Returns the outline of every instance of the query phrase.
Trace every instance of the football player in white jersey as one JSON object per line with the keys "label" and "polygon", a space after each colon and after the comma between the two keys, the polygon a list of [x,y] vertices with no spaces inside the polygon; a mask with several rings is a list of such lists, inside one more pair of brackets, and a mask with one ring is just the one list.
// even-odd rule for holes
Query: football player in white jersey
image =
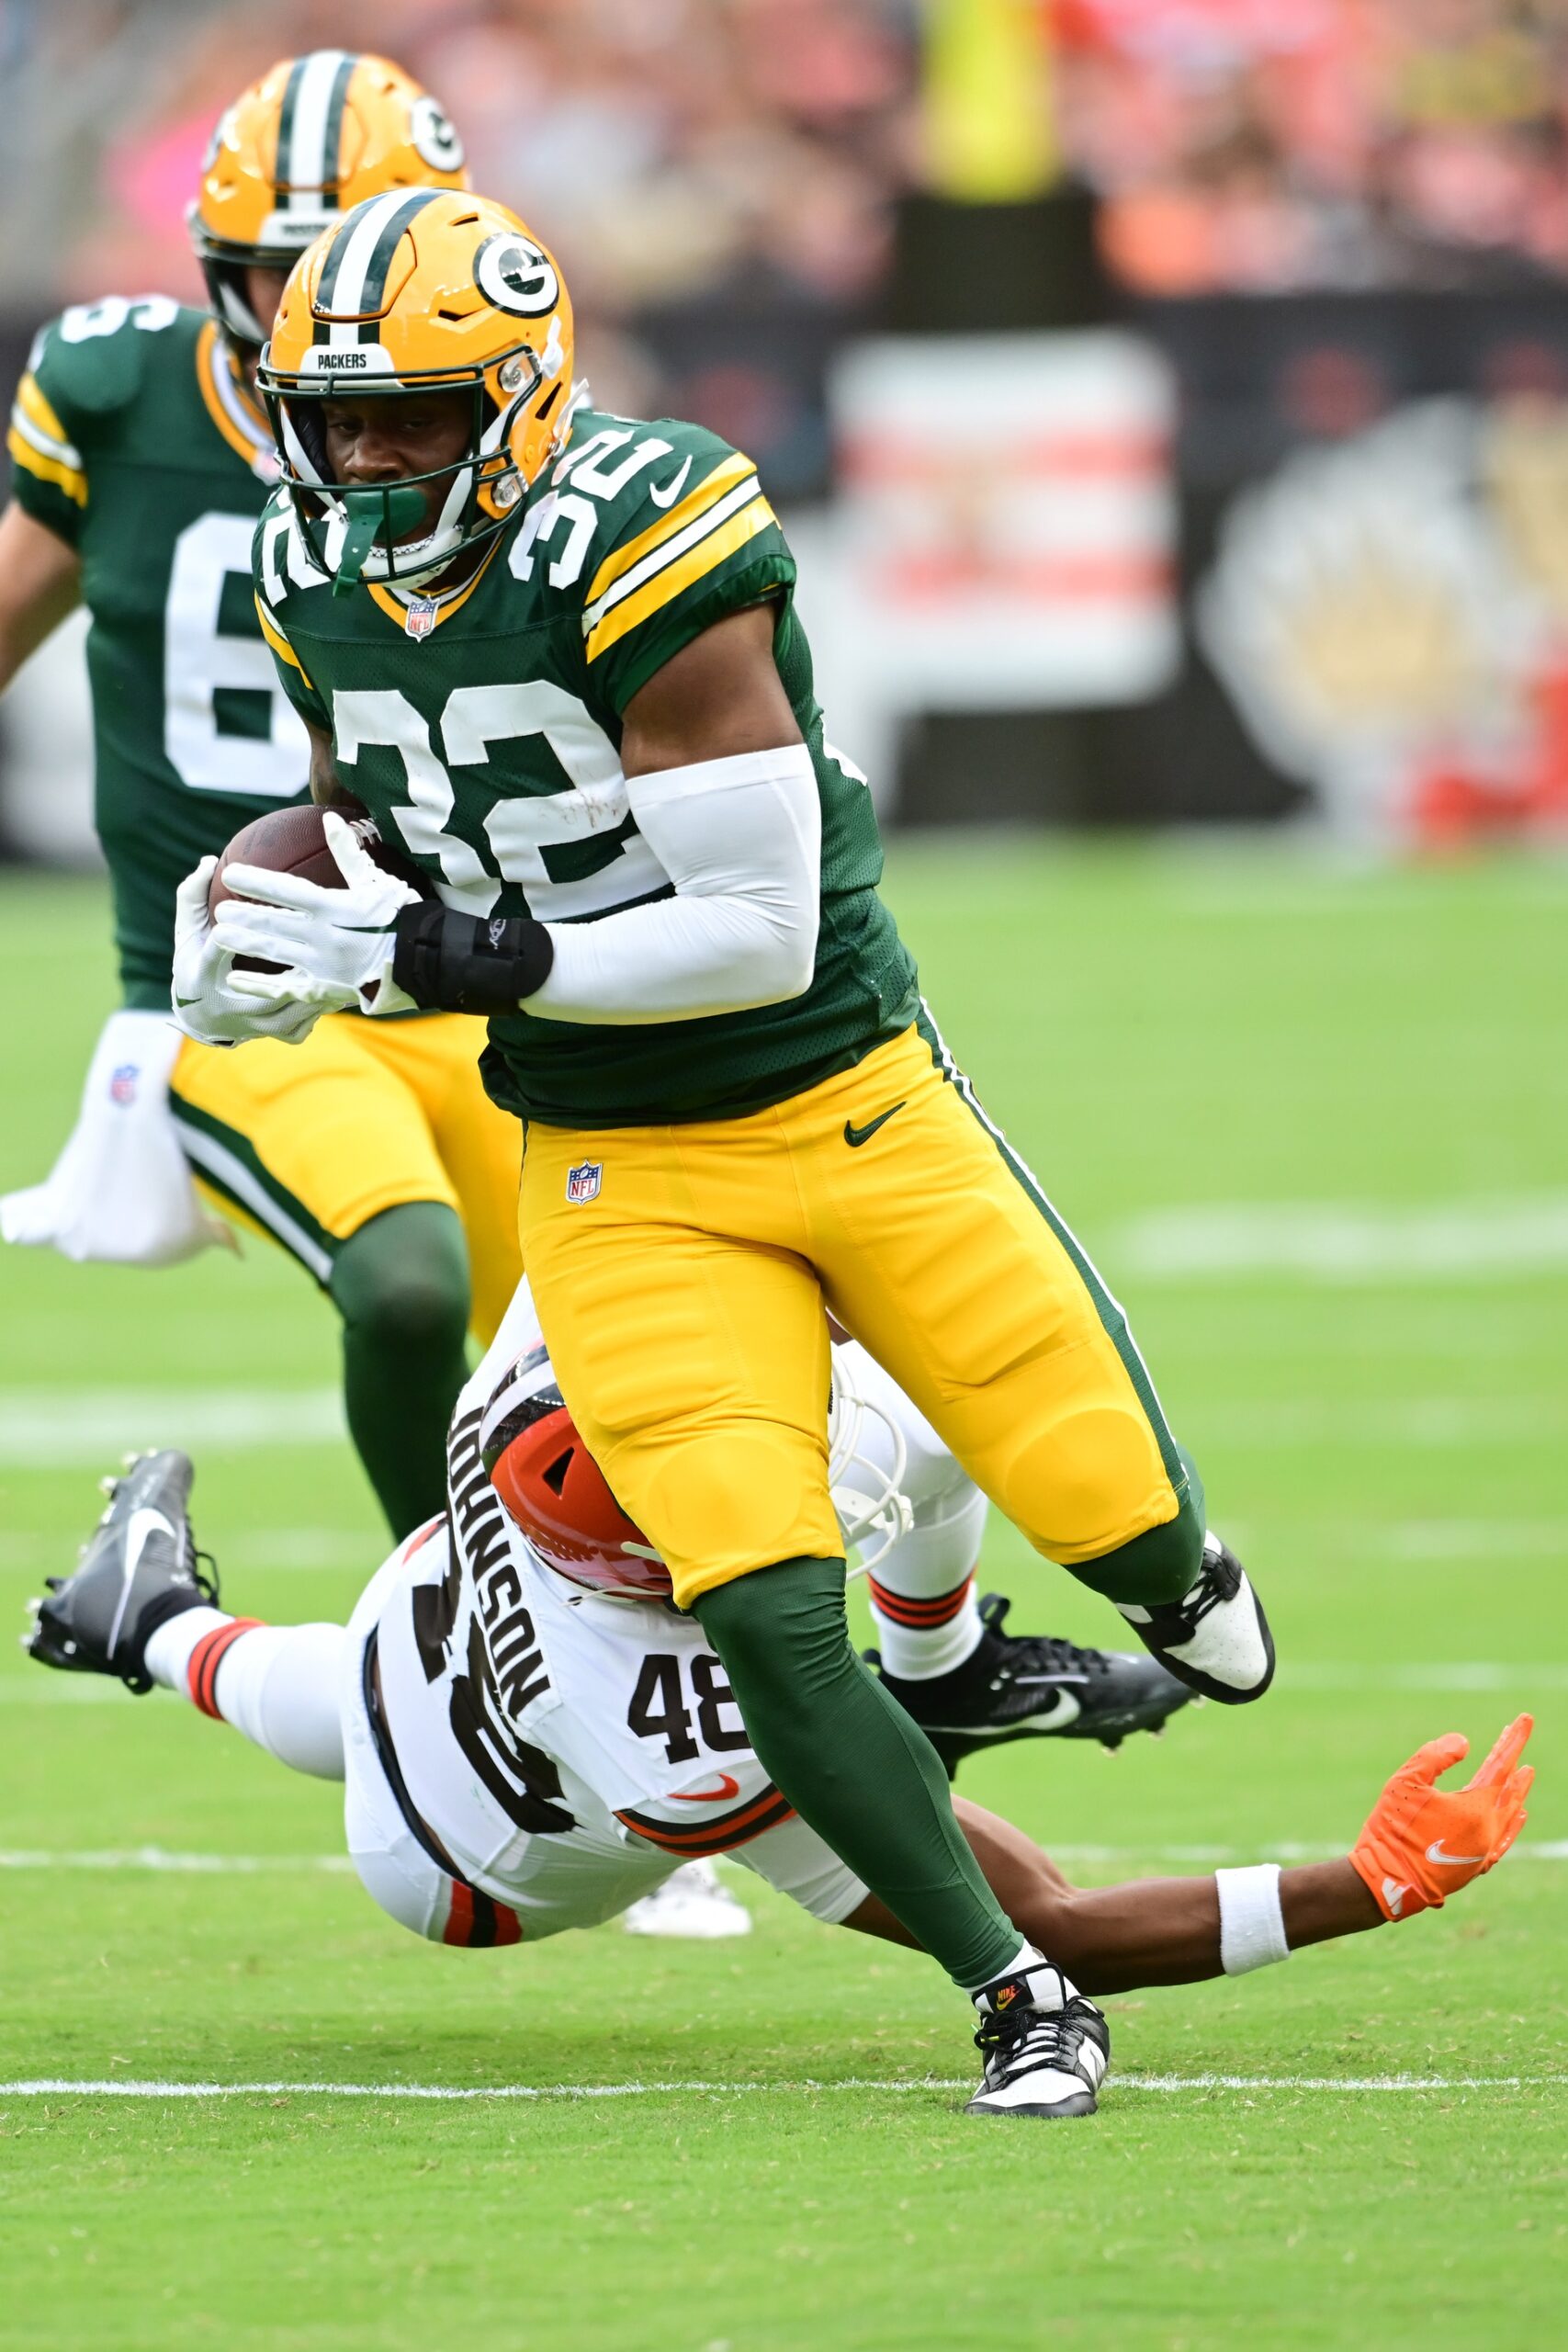
{"label": "football player in white jersey", "polygon": [[[174,1451],[141,1456],[128,1468],[74,1576],[52,1582],[28,1646],[42,1663],[174,1689],[294,1769],[344,1782],[346,1844],[362,1882],[382,1909],[423,1938],[468,1948],[527,1941],[602,1923],[646,1899],[694,1861],[728,1853],[824,1921],[908,1943],[894,1917],[795,1813],[763,1771],[698,1621],[672,1607],[665,1566],[618,1508],[564,1407],[524,1288],[455,1412],[449,1441],[449,1510],[406,1540],[370,1580],[348,1624],[270,1626],[226,1613],[198,1564],[186,1508],[193,1465]],[[1079,1996],[1242,1973],[1320,1941],[1432,1908],[1499,1860],[1519,1831],[1532,1773],[1519,1763],[1531,1719],[1519,1717],[1463,1790],[1435,1786],[1468,1747],[1457,1734],[1428,1743],[1390,1781],[1347,1859],[1283,1870],[1272,1865],[1080,1891],[1010,1823],[959,1800],[962,1826],[1009,1918],[1065,1969],[1058,2011],[1040,2017],[1043,2047],[1025,2082],[1050,2091],[1051,2113],[1092,2112],[1106,2055],[1098,2009]],[[961,1516],[929,1428],[859,1348],[840,1351],[830,1470],[847,1544],[864,1543],[886,1573],[901,1544],[936,1553]],[[1016,2064],[992,2064],[985,2017],[977,2039],[988,2060],[971,2112],[1021,2113]]]}

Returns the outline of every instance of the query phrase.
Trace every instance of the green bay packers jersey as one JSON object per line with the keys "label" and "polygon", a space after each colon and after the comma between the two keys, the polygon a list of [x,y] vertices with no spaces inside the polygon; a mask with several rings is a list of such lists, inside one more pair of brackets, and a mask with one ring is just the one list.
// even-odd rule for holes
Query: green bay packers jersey
{"label": "green bay packers jersey", "polygon": [[477,913],[576,923],[671,894],[671,883],[631,815],[619,754],[624,710],[641,686],[682,647],[726,614],[767,601],[775,608],[774,660],[816,769],[822,812],[821,914],[814,979],[800,998],[747,1012],[659,1023],[580,1025],[520,1012],[491,1021],[485,1071],[494,1099],[522,1116],[561,1126],[608,1126],[732,1115],[784,1100],[854,1062],[915,1018],[915,968],[878,894],[882,851],[865,778],[825,741],[807,646],[792,602],[795,565],[751,463],[705,430],[668,419],[648,424],[586,411],[520,514],[459,586],[422,596],[376,582],[339,598],[310,560],[286,493],[274,496],[255,537],[257,605],[285,686],[305,717],[332,734],[339,778],[434,878],[447,904]]}
{"label": "green bay packers jersey", "polygon": [[309,741],[277,680],[255,616],[250,544],[276,470],[268,431],[211,319],[156,295],[131,301],[118,297],[70,310],[39,334],[17,396],[8,439],[17,502],[79,554],[94,718],[96,824],[110,871],[122,989],[129,1006],[163,1009],[169,1001],[175,888],[205,854],[219,853],[249,818],[303,795],[308,786]]}

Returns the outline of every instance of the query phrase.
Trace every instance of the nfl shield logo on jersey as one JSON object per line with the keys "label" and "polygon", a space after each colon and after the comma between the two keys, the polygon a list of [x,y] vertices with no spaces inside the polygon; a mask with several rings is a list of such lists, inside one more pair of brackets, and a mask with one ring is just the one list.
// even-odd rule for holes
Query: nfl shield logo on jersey
{"label": "nfl shield logo on jersey", "polygon": [[566,1198],[569,1203],[578,1204],[589,1203],[598,1197],[602,1187],[603,1162],[585,1161],[570,1168],[566,1186]]}
{"label": "nfl shield logo on jersey", "polygon": [[410,639],[420,639],[429,637],[434,626],[438,610],[436,601],[416,597],[406,608],[404,628],[406,634]]}

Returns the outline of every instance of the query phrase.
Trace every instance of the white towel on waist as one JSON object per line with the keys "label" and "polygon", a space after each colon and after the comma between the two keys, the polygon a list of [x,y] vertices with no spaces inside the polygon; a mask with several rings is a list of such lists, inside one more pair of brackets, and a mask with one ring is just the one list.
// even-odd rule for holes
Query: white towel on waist
{"label": "white towel on waist", "polygon": [[158,1265],[175,1263],[215,1243],[236,1247],[231,1228],[207,1212],[195,1190],[168,1104],[169,1080],[185,1039],[164,1012],[122,1010],[110,1016],[99,1038],[86,1078],[77,1123],[49,1176],[39,1185],[0,1198],[0,1233],[8,1243],[53,1248],[71,1260]]}

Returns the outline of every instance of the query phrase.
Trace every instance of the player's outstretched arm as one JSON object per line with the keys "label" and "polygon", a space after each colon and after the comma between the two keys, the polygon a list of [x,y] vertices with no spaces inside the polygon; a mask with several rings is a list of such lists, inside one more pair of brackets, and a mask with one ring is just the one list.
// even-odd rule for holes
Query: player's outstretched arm
{"label": "player's outstretched arm", "polygon": [[17,671],[76,605],[80,595],[80,561],[73,548],[12,500],[0,514],[0,692],[7,686]]}
{"label": "player's outstretched arm", "polygon": [[[1348,1858],[1279,1870],[1268,1865],[1195,1877],[1135,1881],[1106,1888],[1075,1889],[1049,1857],[1011,1823],[958,1798],[954,1810],[990,1885],[1020,1932],[1049,1951],[1082,1990],[1095,1996],[1246,1973],[1306,1945],[1358,1933],[1440,1905],[1502,1859],[1522,1828],[1533,1770],[1518,1763],[1533,1723],[1523,1714],[1504,1731],[1475,1776],[1462,1788],[1444,1792],[1435,1781],[1467,1753],[1469,1744],[1457,1734],[1428,1743],[1388,1781]],[[843,1924],[898,1943],[913,1939],[873,1897]]]}

